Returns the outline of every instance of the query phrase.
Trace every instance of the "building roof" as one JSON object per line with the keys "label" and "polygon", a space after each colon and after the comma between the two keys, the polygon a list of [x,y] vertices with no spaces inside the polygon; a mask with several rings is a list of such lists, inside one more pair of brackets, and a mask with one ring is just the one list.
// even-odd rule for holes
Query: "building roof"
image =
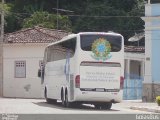
{"label": "building roof", "polygon": [[30,28],[24,29],[11,33],[5,34],[4,37],[4,43],[49,43],[54,42],[59,40],[65,36],[66,36],[71,33],[62,30],[58,30],[45,28],[39,27],[33,27],[35,28]]}
{"label": "building roof", "polygon": [[[9,33],[4,35],[4,43],[8,43],[12,44],[17,43],[49,43],[57,41],[70,34],[71,34],[71,33],[61,30],[51,29],[39,27],[35,27],[33,28],[29,28],[20,30],[15,32]],[[144,53],[145,49],[143,46],[125,46],[124,48],[125,52],[137,52]]]}
{"label": "building roof", "polygon": [[125,52],[133,52],[136,53],[134,52],[143,53],[145,52],[145,47],[143,46],[125,46],[124,49]]}

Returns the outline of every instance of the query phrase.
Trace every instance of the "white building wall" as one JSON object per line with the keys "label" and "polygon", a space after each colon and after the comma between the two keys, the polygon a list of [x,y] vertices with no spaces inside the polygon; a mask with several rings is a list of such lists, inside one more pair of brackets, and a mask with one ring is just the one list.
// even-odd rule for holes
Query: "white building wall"
{"label": "white building wall", "polygon": [[[17,44],[9,45],[5,44],[4,47],[4,65],[3,67],[4,71],[3,76],[4,80],[3,85],[3,93],[4,97],[13,97],[32,98],[40,98],[42,97],[41,90],[41,82],[40,78],[37,77],[37,73],[39,68],[39,61],[43,59],[43,57],[44,49],[46,45],[45,44],[41,45],[43,44]],[[26,78],[15,78],[15,61],[26,61]]]}
{"label": "white building wall", "polygon": [[[145,22],[145,78],[144,83],[148,83],[150,84],[154,81],[153,78],[154,78],[153,73],[153,62],[154,64],[156,63],[152,61],[155,59],[153,59],[154,53],[153,55],[154,51],[153,53],[154,47],[152,47],[159,44],[155,42],[159,41],[158,40],[154,40],[154,38],[159,39],[157,36],[158,36],[158,32],[156,36],[156,34],[154,34],[154,32],[159,31],[160,31],[160,26],[159,22],[160,18],[159,13],[159,9],[158,9],[160,5],[160,4],[146,4],[145,7],[145,17],[142,17],[142,18]],[[154,60],[158,59],[158,55],[157,58]],[[159,55],[157,53],[155,54]]]}
{"label": "white building wall", "polygon": [[[144,75],[144,69],[145,55],[146,54],[142,53],[126,52],[125,52],[124,56],[125,60],[125,77],[124,84],[123,95],[123,99],[127,100],[131,100],[140,99],[142,98],[142,83]],[[142,76],[139,76],[139,72],[140,74]]]}
{"label": "white building wall", "polygon": [[144,66],[145,62],[145,54],[143,53],[135,53],[125,52],[124,56],[125,60],[125,72],[127,75],[127,79],[131,79],[129,77],[129,75],[133,74],[137,74],[139,72],[137,70],[139,69],[137,68],[139,64],[141,66],[140,73],[141,73],[141,77],[144,77],[144,73],[145,65]]}
{"label": "white building wall", "polygon": [[[14,45],[8,44],[4,44],[4,67],[4,75],[3,73],[4,78],[3,89],[3,93],[4,97],[12,97],[31,98],[41,98],[42,96],[41,82],[40,78],[37,77],[37,73],[39,68],[39,61],[43,59],[44,50],[46,46],[46,44],[12,44]],[[15,78],[15,61],[21,61],[22,60],[26,61],[26,78]],[[144,60],[144,54],[125,53],[125,59],[130,61],[131,60],[145,61]],[[135,66],[131,66],[129,67],[133,67]],[[27,87],[28,89],[28,90],[26,89]]]}
{"label": "white building wall", "polygon": [[155,98],[158,94],[159,96],[160,80],[160,75],[159,77],[160,71],[160,67],[159,60],[160,62],[160,57],[159,53],[160,49],[159,45],[160,45],[160,8],[160,3],[152,4],[150,4],[150,0],[149,0],[148,4],[145,5],[145,17],[142,17],[142,18],[145,22],[145,78],[143,84],[143,95],[142,100],[146,102],[151,102],[155,101]]}
{"label": "white building wall", "polygon": [[151,19],[150,17],[152,13],[151,12],[151,6],[150,4],[146,4],[145,12],[145,16],[148,16],[146,17],[141,18],[145,21],[145,70],[144,83],[152,83],[151,67],[151,59],[152,61],[151,56],[151,48],[152,50],[151,45],[152,47],[151,43],[152,45],[151,38]]}

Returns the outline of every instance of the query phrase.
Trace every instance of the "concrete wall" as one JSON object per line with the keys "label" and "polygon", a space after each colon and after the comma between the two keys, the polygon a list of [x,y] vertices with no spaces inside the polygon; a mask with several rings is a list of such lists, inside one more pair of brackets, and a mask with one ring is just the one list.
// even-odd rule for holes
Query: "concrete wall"
{"label": "concrete wall", "polygon": [[[133,60],[131,61],[130,65],[131,65],[131,68],[130,68],[131,79],[133,79],[138,77],[142,77],[143,75],[142,75],[142,72],[141,69],[143,69],[143,68],[141,68],[142,66],[141,66],[141,62],[140,61],[135,61],[135,60],[133,61]],[[140,68],[139,68],[140,67]]]}
{"label": "concrete wall", "polygon": [[[43,57],[44,49],[46,45],[44,44],[17,44],[9,45],[5,44],[4,47],[4,64],[3,69],[4,67],[4,72],[3,77],[4,75],[3,90],[3,96],[6,97],[13,97],[32,98],[41,98],[42,94],[41,93],[41,83],[40,78],[37,77],[37,73],[39,68],[39,61],[43,59]],[[20,61],[22,60],[26,61],[26,78],[15,78],[15,61]]]}
{"label": "concrete wall", "polygon": [[159,65],[160,57],[160,53],[159,55],[160,47],[160,3],[158,4],[146,4],[145,9],[145,16],[147,17],[142,18],[145,22],[145,77],[143,85],[143,101],[154,101],[156,96],[159,95],[160,95],[160,90],[157,88],[160,88],[160,63]]}
{"label": "concrete wall", "polygon": [[[142,83],[144,75],[144,68],[145,54],[143,53],[137,53],[125,52],[125,77],[124,84],[123,95],[123,99],[127,100],[140,99],[142,98]],[[139,71],[141,74],[141,76],[139,76]],[[140,66],[140,70],[139,68]]]}
{"label": "concrete wall", "polygon": [[[160,83],[160,63],[159,65],[160,58],[160,54],[159,56],[158,51],[160,51],[160,19],[152,19],[152,26],[159,26],[159,29],[153,29],[152,32],[152,37],[151,35],[152,39],[151,37],[152,41],[152,81],[157,82],[155,83]],[[154,16],[160,16],[160,2],[159,4],[155,4],[151,5],[151,15]]]}
{"label": "concrete wall", "polygon": [[[41,86],[41,82],[40,78],[37,77],[37,73],[39,68],[39,61],[43,59],[44,48],[47,46],[44,44],[5,44],[4,47],[4,75],[3,73],[4,79],[3,88],[3,93],[4,97],[12,97],[31,98],[41,98],[42,96]],[[142,64],[142,71],[143,73],[143,68],[144,54],[129,53],[125,53],[125,59],[130,60],[137,60],[138,62],[132,64],[132,62],[130,62],[130,70],[132,71],[136,71],[137,69],[137,65]],[[22,60],[26,61],[26,78],[15,78],[15,61],[20,61]],[[127,62],[125,66],[129,65],[127,64]]]}
{"label": "concrete wall", "polygon": [[[139,75],[139,71],[142,79],[143,77],[144,79],[144,68],[145,54],[143,53],[134,53],[126,52],[125,55],[125,76],[126,74],[125,78],[127,79],[131,79],[131,75],[132,76],[134,77],[135,74],[135,77],[139,77],[136,75]],[[139,70],[139,65],[140,66],[140,72]]]}

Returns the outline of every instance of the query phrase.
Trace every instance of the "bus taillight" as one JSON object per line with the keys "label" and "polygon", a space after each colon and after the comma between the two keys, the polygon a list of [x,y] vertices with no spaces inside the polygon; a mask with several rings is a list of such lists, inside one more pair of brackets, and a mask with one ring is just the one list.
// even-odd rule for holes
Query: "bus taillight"
{"label": "bus taillight", "polygon": [[120,78],[120,89],[123,89],[124,81],[124,77],[122,75]]}
{"label": "bus taillight", "polygon": [[75,79],[75,86],[76,88],[80,88],[80,75],[77,75]]}

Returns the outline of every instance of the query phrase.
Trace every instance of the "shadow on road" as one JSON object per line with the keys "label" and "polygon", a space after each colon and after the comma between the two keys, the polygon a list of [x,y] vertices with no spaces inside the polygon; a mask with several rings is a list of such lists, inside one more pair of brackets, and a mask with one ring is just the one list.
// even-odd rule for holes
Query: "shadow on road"
{"label": "shadow on road", "polygon": [[121,111],[119,110],[112,109],[108,110],[106,110],[102,109],[104,110],[96,109],[95,108],[93,105],[85,105],[87,104],[83,105],[83,104],[78,106],[69,108],[64,108],[66,107],[62,106],[61,102],[54,103],[50,104],[46,102],[33,102],[33,104],[35,104],[39,106],[52,108],[56,109],[67,110],[74,110],[72,109],[79,111],[80,110],[85,111],[89,111],[87,110],[92,111]]}

